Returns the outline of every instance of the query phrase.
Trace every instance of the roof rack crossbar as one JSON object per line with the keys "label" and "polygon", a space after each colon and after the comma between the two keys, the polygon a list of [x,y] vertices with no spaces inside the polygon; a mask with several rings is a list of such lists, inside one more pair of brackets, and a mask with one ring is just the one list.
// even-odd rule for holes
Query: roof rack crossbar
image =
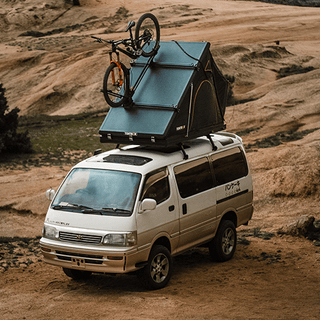
{"label": "roof rack crossbar", "polygon": [[182,143],[179,144],[179,145],[183,154],[183,159],[186,160],[189,158],[188,154],[186,152]]}
{"label": "roof rack crossbar", "polygon": [[216,145],[215,146],[213,139],[212,141],[212,137],[209,133],[207,136],[207,137],[209,140],[212,146],[212,150],[215,151],[218,149]]}

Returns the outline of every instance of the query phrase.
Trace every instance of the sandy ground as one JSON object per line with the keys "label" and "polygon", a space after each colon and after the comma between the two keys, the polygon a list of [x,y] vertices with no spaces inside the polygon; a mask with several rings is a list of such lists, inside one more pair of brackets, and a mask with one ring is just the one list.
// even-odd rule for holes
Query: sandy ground
{"label": "sandy ground", "polygon": [[[320,30],[319,8],[275,5],[261,2],[200,0],[196,2],[175,0],[163,1],[82,1],[82,6],[76,8],[64,1],[1,1],[0,18],[0,79],[7,91],[9,106],[18,106],[23,114],[69,114],[90,110],[104,110],[106,105],[100,92],[103,74],[108,62],[106,55],[108,48],[92,42],[89,35],[95,34],[107,39],[124,37],[123,31],[128,20],[137,20],[142,13],[151,11],[158,17],[161,27],[161,40],[208,41],[215,60],[223,73],[235,78],[232,89],[238,104],[227,108],[225,119],[228,131],[240,133],[248,151],[248,157],[254,180],[254,216],[248,227],[239,228],[239,242],[235,256],[231,261],[221,264],[210,262],[207,248],[196,249],[174,259],[175,270],[169,285],[164,289],[153,292],[144,291],[134,276],[112,276],[94,275],[90,281],[78,283],[66,277],[60,269],[43,263],[38,243],[48,203],[44,193],[49,187],[57,188],[70,167],[29,167],[24,170],[0,169],[0,283],[0,313],[3,319],[74,319],[91,317],[100,319],[320,319],[320,292],[319,279],[320,249],[316,243],[302,237],[280,236],[278,230],[305,215],[310,215],[319,221],[320,141]],[[28,31],[43,32],[43,37],[18,36]],[[279,77],[285,70],[289,70],[287,76]],[[297,67],[302,73],[292,72]]]}

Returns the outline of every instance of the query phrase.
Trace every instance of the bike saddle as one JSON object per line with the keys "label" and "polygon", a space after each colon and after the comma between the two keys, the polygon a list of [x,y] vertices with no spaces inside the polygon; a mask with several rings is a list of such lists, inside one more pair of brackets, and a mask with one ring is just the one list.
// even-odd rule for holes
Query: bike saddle
{"label": "bike saddle", "polygon": [[135,26],[135,22],[133,21],[129,21],[127,27],[125,31],[127,32],[129,30],[133,27]]}

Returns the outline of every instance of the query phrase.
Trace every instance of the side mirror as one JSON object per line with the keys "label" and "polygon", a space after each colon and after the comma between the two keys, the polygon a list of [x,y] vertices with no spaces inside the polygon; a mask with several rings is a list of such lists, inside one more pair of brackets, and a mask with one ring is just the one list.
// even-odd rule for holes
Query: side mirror
{"label": "side mirror", "polygon": [[147,210],[153,210],[155,209],[157,204],[156,200],[148,198],[144,199],[140,205],[140,208],[139,213],[142,213]]}
{"label": "side mirror", "polygon": [[55,190],[50,188],[50,190],[49,188],[46,192],[46,196],[48,200],[52,201],[55,195]]}

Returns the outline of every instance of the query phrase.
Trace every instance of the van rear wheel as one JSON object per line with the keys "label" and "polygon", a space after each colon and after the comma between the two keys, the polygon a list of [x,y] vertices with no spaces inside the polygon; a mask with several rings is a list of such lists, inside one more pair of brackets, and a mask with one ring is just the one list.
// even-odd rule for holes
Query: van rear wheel
{"label": "van rear wheel", "polygon": [[88,271],[76,270],[75,269],[63,268],[64,273],[69,277],[75,280],[85,280],[89,278],[91,276],[92,272]]}
{"label": "van rear wheel", "polygon": [[172,258],[170,253],[168,249],[161,245],[156,245],[151,251],[147,264],[144,268],[138,270],[137,275],[140,281],[144,287],[148,289],[153,290],[159,289],[165,287],[169,281],[172,273]]}
{"label": "van rear wheel", "polygon": [[212,260],[222,262],[230,260],[233,256],[236,248],[237,236],[236,229],[232,221],[228,220],[225,220],[221,222],[215,237],[209,244],[209,252]]}

